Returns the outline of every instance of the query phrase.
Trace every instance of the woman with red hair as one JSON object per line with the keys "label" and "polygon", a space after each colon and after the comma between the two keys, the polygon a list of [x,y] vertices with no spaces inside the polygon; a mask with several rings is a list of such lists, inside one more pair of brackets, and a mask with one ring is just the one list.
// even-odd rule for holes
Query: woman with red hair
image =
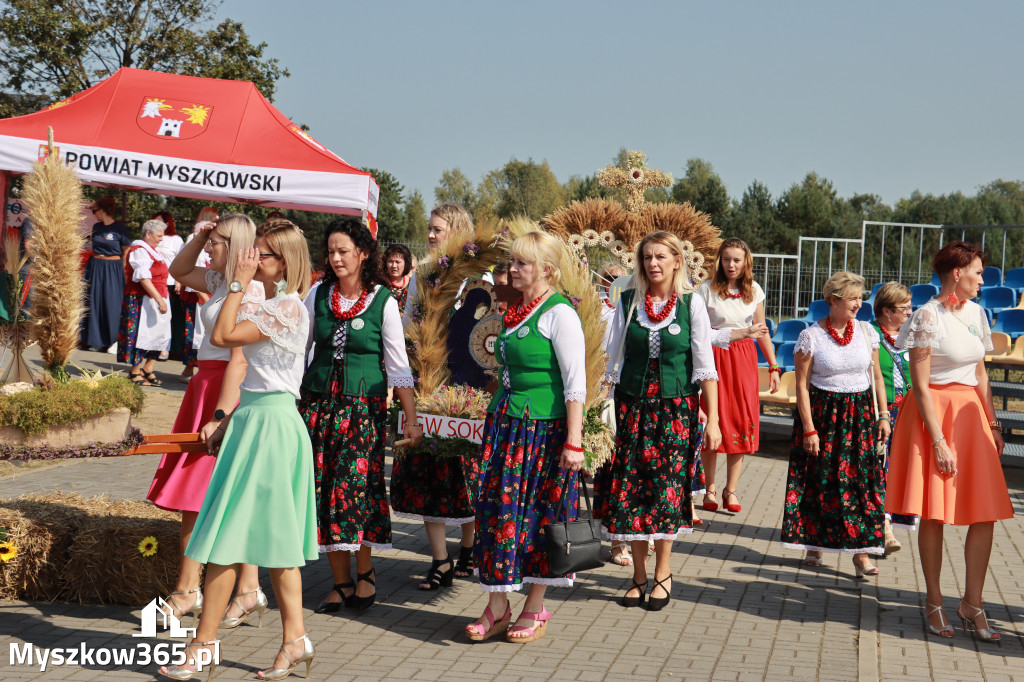
{"label": "woman with red hair", "polygon": [[902,328],[895,345],[909,349],[912,393],[903,405],[891,448],[885,511],[895,514],[911,514],[920,516],[919,551],[926,588],[925,604],[929,630],[940,637],[951,638],[954,632],[944,614],[940,580],[943,553],[943,533],[945,524],[969,525],[964,550],[966,569],[964,593],[957,610],[965,629],[981,640],[998,642],[1001,636],[988,623],[981,599],[992,546],[994,521],[1014,516],[999,458],[1004,446],[1000,423],[997,419],[984,360],[986,352],[992,350],[991,334],[985,313],[973,300],[983,283],[985,255],[977,245],[958,241],[945,245],[934,257],[933,268],[941,280],[940,294],[918,309]]}

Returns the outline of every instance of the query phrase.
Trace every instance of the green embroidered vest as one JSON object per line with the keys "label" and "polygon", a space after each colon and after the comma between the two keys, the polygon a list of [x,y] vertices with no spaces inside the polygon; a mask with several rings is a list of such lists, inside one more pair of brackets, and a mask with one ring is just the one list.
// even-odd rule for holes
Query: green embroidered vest
{"label": "green embroidered vest", "polygon": [[[880,342],[879,355],[879,365],[884,379],[888,404],[893,404],[895,397],[895,391],[894,372],[901,371],[900,366],[886,347],[884,342]],[[912,383],[909,368],[909,361],[904,354],[902,365],[902,375],[904,382],[904,395],[908,394],[912,387]],[[872,322],[880,338],[884,340],[884,335],[877,322]]]}
{"label": "green embroidered vest", "polygon": [[[660,341],[660,396],[666,398],[682,397],[696,394],[699,390],[699,385],[692,382],[693,369],[690,342],[690,307],[693,294],[689,293],[679,297],[675,307],[673,323],[657,331]],[[638,318],[638,311],[634,311],[625,332],[625,343],[622,369],[617,390],[628,396],[635,397],[644,396],[649,381],[650,339],[650,330],[641,325]],[[628,315],[635,293],[635,289],[622,292],[623,307]]]}
{"label": "green embroidered vest", "polygon": [[[555,292],[514,332],[508,334],[504,326],[497,342],[496,357],[500,363],[499,374],[501,386],[492,399],[487,411],[494,412],[501,398],[508,394],[508,414],[516,418],[545,419],[557,419],[566,417],[564,387],[559,366],[551,341],[540,334],[537,325],[544,312],[560,303],[570,304],[565,297]],[[507,375],[511,388],[505,388],[503,379]]]}
{"label": "green embroidered vest", "polygon": [[347,325],[343,357],[341,394],[349,396],[382,397],[387,395],[387,382],[384,367],[384,352],[382,336],[382,322],[384,307],[391,294],[387,287],[379,287],[368,308],[359,315],[348,321],[339,320],[331,310],[330,293],[332,286],[324,284],[318,287],[314,303],[313,334],[315,345],[312,361],[305,371],[301,390],[325,395],[330,393],[330,383],[337,361],[335,357],[335,335],[342,325]]}

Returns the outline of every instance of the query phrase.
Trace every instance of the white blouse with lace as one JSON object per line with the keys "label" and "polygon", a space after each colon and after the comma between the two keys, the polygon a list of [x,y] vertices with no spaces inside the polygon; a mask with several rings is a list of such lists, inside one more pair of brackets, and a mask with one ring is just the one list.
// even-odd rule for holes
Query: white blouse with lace
{"label": "white blouse with lace", "polygon": [[[698,295],[692,295],[690,306],[690,349],[693,371],[691,379],[692,383],[718,379],[713,354],[711,349],[712,345],[728,345],[729,330],[712,331],[704,300]],[[608,342],[609,354],[608,372],[605,377],[605,383],[619,383],[623,362],[625,323],[626,311],[620,298],[611,324],[612,328]],[[642,327],[649,330],[649,338],[650,358],[659,358],[661,353],[661,341],[659,331],[674,323],[674,314],[657,323],[652,323],[648,317],[644,305],[638,302],[633,312]],[[668,301],[653,302],[654,312],[659,315]],[[724,334],[725,344],[721,343]]]}
{"label": "white blouse with lace", "polygon": [[128,254],[127,260],[128,264],[132,266],[132,282],[139,282],[144,279],[152,279],[151,267],[157,262],[167,262],[159,252],[143,240],[134,240],[131,245],[133,247],[139,246]]}
{"label": "white blouse with lace", "polygon": [[309,332],[309,317],[301,299],[295,293],[263,300],[251,300],[248,288],[238,313],[238,322],[249,321],[254,323],[266,338],[242,348],[248,367],[241,385],[242,390],[256,393],[289,392],[298,398],[304,370],[304,355],[306,342]]}
{"label": "white blouse with lace", "polygon": [[800,332],[796,345],[795,351],[811,356],[810,383],[819,389],[837,393],[854,393],[866,390],[872,385],[868,372],[872,359],[872,352],[879,347],[880,338],[873,326],[855,320],[853,337],[848,345],[839,345],[820,324],[816,323]]}
{"label": "white blouse with lace", "polygon": [[[202,322],[203,329],[212,331],[228,293],[228,284],[224,275],[213,270],[208,269],[205,274],[206,286],[212,294],[209,300],[198,307],[198,315]],[[231,349],[215,347],[211,342],[212,334],[204,333],[200,337],[197,353],[197,359],[201,361],[230,361]],[[263,286],[259,281],[252,280],[247,288],[243,300],[243,304],[264,300],[265,296]]]}
{"label": "white blouse with lace", "polygon": [[[586,378],[585,339],[580,320],[574,309],[569,304],[559,303],[543,312],[537,322],[537,328],[540,334],[551,342],[555,353],[563,383],[565,402],[585,403],[587,387]],[[517,330],[537,313],[536,307],[518,324],[506,330],[506,337]],[[503,385],[507,390],[511,386],[506,368],[501,376]]]}
{"label": "white blouse with lace", "polygon": [[[386,301],[382,315],[382,335],[386,376],[389,387],[415,387],[406,350],[401,313],[394,297]],[[343,360],[346,341],[347,325],[340,325],[334,337],[334,352],[336,360]],[[321,284],[317,283],[311,290],[305,299],[305,303],[310,320],[314,320],[316,293]],[[354,319],[361,317],[371,305],[382,286],[378,285],[368,294],[363,312],[356,315]],[[315,344],[313,340],[313,323],[311,323],[307,340],[307,362],[311,361]],[[340,298],[342,312],[349,310],[359,299]]]}
{"label": "white blouse with lace", "polygon": [[930,347],[930,383],[938,385],[956,383],[972,386],[978,386],[976,371],[987,351],[993,350],[991,332],[986,315],[981,307],[972,301],[966,301],[961,310],[952,313],[936,299],[931,299],[914,313],[901,329],[896,340],[897,347],[904,349]]}
{"label": "white blouse with lace", "polygon": [[[759,284],[753,281],[752,286],[754,295],[752,302],[746,303],[740,298],[736,299],[730,298],[723,299],[711,289],[711,282],[704,282],[697,291],[707,306],[710,323],[713,329],[742,329],[750,327],[753,323],[756,310],[758,305],[765,300],[765,295]],[[738,290],[730,290],[731,293],[738,294]]]}

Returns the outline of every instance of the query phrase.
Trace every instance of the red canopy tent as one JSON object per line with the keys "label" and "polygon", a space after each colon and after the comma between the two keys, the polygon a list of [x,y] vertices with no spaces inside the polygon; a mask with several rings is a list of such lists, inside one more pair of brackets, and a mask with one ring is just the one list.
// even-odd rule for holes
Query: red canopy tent
{"label": "red canopy tent", "polygon": [[379,188],[372,176],[353,167],[309,136],[279,111],[250,82],[199,78],[122,67],[107,79],[44,110],[24,116],[0,120],[0,198],[7,198],[8,174],[30,173],[33,162],[46,156],[47,128],[52,127],[60,156],[74,166],[83,183],[147,193],[365,216],[375,234]]}

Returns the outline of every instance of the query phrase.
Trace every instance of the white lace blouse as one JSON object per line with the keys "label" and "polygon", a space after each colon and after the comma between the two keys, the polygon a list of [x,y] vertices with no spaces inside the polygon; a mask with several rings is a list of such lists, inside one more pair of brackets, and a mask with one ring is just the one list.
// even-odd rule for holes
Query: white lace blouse
{"label": "white lace blouse", "polygon": [[[760,285],[755,282],[752,285],[754,297],[751,303],[745,303],[742,298],[738,299],[729,298],[723,299],[711,289],[710,282],[704,282],[697,291],[707,306],[711,327],[717,330],[726,329],[741,329],[750,327],[753,323],[756,310],[758,305],[765,300],[765,295]],[[729,290],[735,293],[739,293],[735,290]]]}
{"label": "white lace blouse", "polygon": [[309,319],[305,305],[296,293],[264,300],[251,300],[247,289],[238,316],[238,321],[252,321],[267,339],[241,347],[249,367],[241,385],[242,390],[256,393],[289,392],[298,398],[304,370],[304,350],[309,331]]}
{"label": "white lace blouse", "polygon": [[835,342],[822,326],[816,323],[800,332],[796,345],[795,351],[811,356],[810,383],[819,389],[837,393],[854,393],[866,390],[871,386],[868,370],[872,359],[872,352],[879,347],[880,338],[874,327],[856,320],[853,337],[849,344],[842,346]]}
{"label": "white lace blouse", "polygon": [[[563,385],[565,402],[577,402],[585,405],[587,392],[585,349],[586,343],[580,320],[574,309],[566,303],[557,303],[543,313],[537,322],[537,329],[544,338],[551,341],[558,363]],[[510,335],[537,314],[537,307],[518,324],[506,330],[505,336]],[[510,380],[506,369],[501,377],[503,385],[506,389],[510,388]]]}
{"label": "white lace blouse", "polygon": [[[382,336],[384,355],[385,370],[389,387],[415,387],[406,350],[401,314],[396,301],[393,297],[386,301],[382,315]],[[311,321],[306,342],[307,354],[307,363],[311,361],[315,344],[313,340],[313,322],[316,293],[321,284],[317,283],[311,290],[305,300],[308,315]],[[347,325],[340,325],[334,340],[334,347],[335,358],[339,361],[343,359],[346,342]],[[360,318],[371,305],[382,286],[378,285],[368,294],[363,311],[352,319]],[[350,309],[359,300],[340,297],[342,312]]]}
{"label": "white lace blouse", "polygon": [[[224,275],[208,268],[205,275],[207,289],[212,293],[210,299],[204,304],[199,305],[198,312],[204,330],[212,331],[228,293],[228,284]],[[199,345],[197,351],[197,359],[201,361],[229,361],[231,356],[231,349],[215,347],[211,342],[212,334],[204,332],[199,340]],[[262,284],[253,279],[248,286],[243,299],[243,305],[251,302],[264,300],[265,296]]]}
{"label": "white lace blouse", "polygon": [[[718,379],[713,354],[711,349],[712,345],[728,345],[729,330],[713,332],[703,298],[698,295],[692,295],[690,306],[690,341],[693,371],[691,381],[696,384],[701,381]],[[619,383],[623,362],[625,323],[626,311],[621,298],[612,319],[608,345],[609,351],[608,371],[605,377],[605,383]],[[663,321],[656,323],[651,322],[642,303],[638,302],[633,313],[642,327],[649,330],[650,358],[659,358],[661,352],[659,331],[673,324],[675,315],[670,315]],[[667,301],[653,303],[655,313],[660,313]],[[719,342],[724,333],[725,344]]]}
{"label": "white lace blouse", "polygon": [[966,301],[960,311],[952,312],[947,309],[936,299],[931,299],[914,313],[901,329],[896,340],[897,347],[903,349],[931,347],[929,383],[940,385],[956,383],[972,386],[978,386],[976,373],[978,363],[983,360],[986,352],[993,349],[989,324],[982,308],[972,301]]}

